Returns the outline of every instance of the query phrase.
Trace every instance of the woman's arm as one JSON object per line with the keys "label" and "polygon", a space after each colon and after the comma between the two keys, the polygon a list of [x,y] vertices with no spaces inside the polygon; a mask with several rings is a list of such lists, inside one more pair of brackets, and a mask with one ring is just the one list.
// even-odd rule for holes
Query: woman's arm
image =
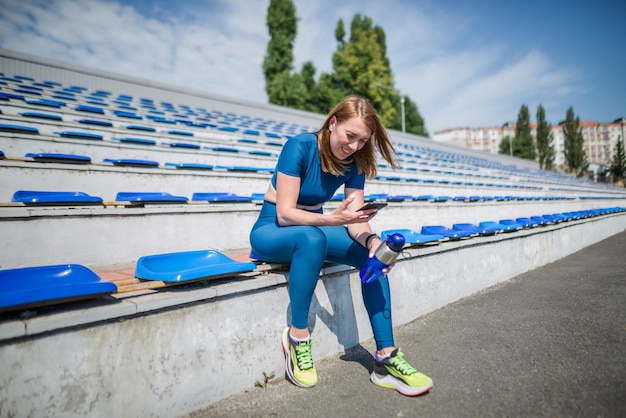
{"label": "woman's arm", "polygon": [[297,201],[300,189],[300,178],[286,175],[278,171],[276,185],[276,195],[277,217],[280,226],[297,225],[328,226],[347,225],[352,225],[367,222],[375,214],[375,210],[365,211],[355,211],[363,205],[363,190],[351,189],[346,189],[346,198],[334,211],[327,214],[322,214],[311,212],[297,208]]}

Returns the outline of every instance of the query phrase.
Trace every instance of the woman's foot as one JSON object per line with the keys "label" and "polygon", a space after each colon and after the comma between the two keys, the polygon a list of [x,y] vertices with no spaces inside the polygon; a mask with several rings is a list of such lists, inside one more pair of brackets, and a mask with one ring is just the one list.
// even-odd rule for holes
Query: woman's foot
{"label": "woman's foot", "polygon": [[433,382],[431,378],[419,372],[413,367],[403,358],[403,354],[399,349],[395,349],[390,356],[381,358],[377,353],[375,356],[375,366],[370,378],[373,383],[382,387],[394,389],[406,396],[416,396],[429,391],[433,386]]}
{"label": "woman's foot", "polygon": [[316,385],[318,381],[317,373],[312,358],[312,341],[310,336],[303,340],[294,339],[290,334],[290,328],[288,327],[282,332],[282,344],[285,356],[285,368],[287,378],[295,385],[301,387],[311,387]]}

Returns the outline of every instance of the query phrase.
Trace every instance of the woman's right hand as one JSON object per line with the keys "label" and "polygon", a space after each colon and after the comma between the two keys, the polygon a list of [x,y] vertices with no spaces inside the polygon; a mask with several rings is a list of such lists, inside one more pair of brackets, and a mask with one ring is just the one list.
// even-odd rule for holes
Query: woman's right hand
{"label": "woman's right hand", "polygon": [[331,216],[335,217],[339,225],[362,223],[368,222],[377,214],[378,210],[376,209],[371,209],[360,211],[355,211],[349,208],[350,204],[354,201],[354,196],[350,194],[331,214]]}

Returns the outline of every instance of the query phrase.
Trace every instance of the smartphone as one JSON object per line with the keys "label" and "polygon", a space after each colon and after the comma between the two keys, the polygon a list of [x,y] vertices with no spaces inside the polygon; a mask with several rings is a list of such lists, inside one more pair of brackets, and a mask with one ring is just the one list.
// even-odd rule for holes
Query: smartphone
{"label": "smartphone", "polygon": [[356,211],[361,211],[371,209],[381,209],[387,206],[389,204],[382,202],[370,202],[372,203],[368,203]]}

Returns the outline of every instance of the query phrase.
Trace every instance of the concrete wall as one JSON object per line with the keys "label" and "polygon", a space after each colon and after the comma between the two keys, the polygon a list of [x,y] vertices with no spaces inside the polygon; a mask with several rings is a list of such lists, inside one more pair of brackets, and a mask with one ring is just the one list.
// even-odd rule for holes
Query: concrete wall
{"label": "concrete wall", "polygon": [[[284,366],[279,340],[279,333],[288,322],[288,297],[284,274],[273,273],[245,279],[224,280],[200,289],[176,289],[112,298],[108,300],[74,305],[31,318],[0,321],[0,416],[60,416],[69,417],[152,416],[167,417],[185,414],[247,389],[266,372],[276,371],[280,377]],[[616,214],[488,238],[445,243],[438,246],[409,250],[407,256],[399,261],[391,277],[394,325],[400,325],[463,297],[534,268],[544,265],[624,230],[626,226],[626,214]],[[341,266],[330,266],[318,284],[311,311],[310,323],[315,335],[314,356],[320,360],[372,337],[360,294],[358,274]]]}

